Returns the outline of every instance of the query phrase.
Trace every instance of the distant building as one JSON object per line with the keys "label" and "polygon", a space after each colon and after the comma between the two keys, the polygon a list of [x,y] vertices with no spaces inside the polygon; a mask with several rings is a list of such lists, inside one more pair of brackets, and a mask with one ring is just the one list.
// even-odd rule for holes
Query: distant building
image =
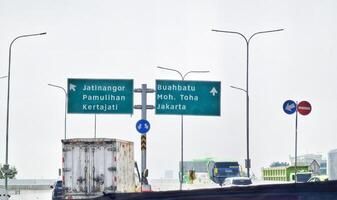
{"label": "distant building", "polygon": [[[186,173],[190,170],[194,170],[196,172],[200,172],[207,173],[207,168],[208,160],[195,160],[191,161],[184,161],[184,166],[183,164],[184,172],[185,173]],[[180,169],[181,163],[180,161],[179,165],[179,169]]]}
{"label": "distant building", "polygon": [[337,180],[337,149],[335,149],[328,152],[328,172],[329,180]]}
{"label": "distant building", "polygon": [[[305,155],[301,155],[297,156],[297,165],[300,166],[310,166],[315,160],[319,165],[319,174],[322,175],[326,175],[327,173],[327,162],[324,158],[323,160],[323,156],[319,154],[303,154]],[[290,161],[291,165],[295,165],[295,157],[289,156]]]}
{"label": "distant building", "polygon": [[[290,176],[295,173],[295,167],[293,166],[283,166],[281,167],[274,167],[262,168],[262,176],[263,180],[270,181],[290,181],[294,179]],[[307,166],[297,166],[297,171],[300,172],[307,172],[309,171],[309,167]]]}

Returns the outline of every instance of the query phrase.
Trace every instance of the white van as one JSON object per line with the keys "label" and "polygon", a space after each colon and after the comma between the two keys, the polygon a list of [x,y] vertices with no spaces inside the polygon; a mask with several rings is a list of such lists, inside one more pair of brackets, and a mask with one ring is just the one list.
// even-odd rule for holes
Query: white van
{"label": "white van", "polygon": [[4,189],[0,188],[0,200],[9,200],[10,196],[8,193],[9,192]]}

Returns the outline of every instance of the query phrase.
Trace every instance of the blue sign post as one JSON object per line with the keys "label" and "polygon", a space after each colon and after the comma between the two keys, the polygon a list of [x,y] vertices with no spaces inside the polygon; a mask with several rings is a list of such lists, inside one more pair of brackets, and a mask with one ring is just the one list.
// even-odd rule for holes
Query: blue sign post
{"label": "blue sign post", "polygon": [[138,121],[137,120],[136,127],[137,131],[142,134],[146,134],[150,129],[150,125],[149,121],[145,120],[146,119],[142,119]]}
{"label": "blue sign post", "polygon": [[297,106],[295,102],[291,100],[286,100],[288,101],[285,101],[283,105],[283,109],[285,113],[290,115],[296,112]]}

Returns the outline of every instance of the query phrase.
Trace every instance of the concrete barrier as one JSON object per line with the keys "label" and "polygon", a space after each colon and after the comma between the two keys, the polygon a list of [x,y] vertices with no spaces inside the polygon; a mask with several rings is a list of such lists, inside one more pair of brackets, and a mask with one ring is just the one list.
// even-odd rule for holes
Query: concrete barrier
{"label": "concrete barrier", "polygon": [[[11,190],[49,190],[51,189],[50,186],[53,185],[56,180],[52,179],[9,179],[8,182],[8,189]],[[0,188],[4,188],[5,182],[3,179],[0,179]]]}
{"label": "concrete barrier", "polygon": [[115,194],[108,194],[104,197],[96,198],[96,200],[112,200],[110,199],[119,200],[145,200],[149,199],[168,200],[181,200],[185,199],[190,200],[257,200],[332,200],[337,199],[337,181],[329,181],[327,182],[282,184],[264,185],[241,187],[226,188],[206,189],[183,191],[154,192],[150,193]]}

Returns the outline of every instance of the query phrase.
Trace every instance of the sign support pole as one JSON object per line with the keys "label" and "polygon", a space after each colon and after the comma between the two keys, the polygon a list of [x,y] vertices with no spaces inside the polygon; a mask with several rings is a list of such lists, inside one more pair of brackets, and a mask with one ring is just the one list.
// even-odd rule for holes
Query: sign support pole
{"label": "sign support pole", "polygon": [[297,108],[298,104],[296,101],[296,113],[295,128],[295,183],[297,183],[297,137],[298,121],[298,110]]}
{"label": "sign support pole", "polygon": [[290,115],[296,112],[295,123],[295,148],[294,167],[295,175],[294,179],[296,184],[297,182],[297,153],[298,127],[298,113],[300,113],[302,115],[308,115],[311,111],[312,108],[311,107],[310,103],[306,101],[301,101],[299,104],[297,101],[295,102],[291,100],[286,100],[283,105],[283,109],[286,114]]}
{"label": "sign support pole", "polygon": [[[142,87],[140,88],[135,89],[134,92],[141,93],[141,105],[135,105],[134,108],[137,109],[141,109],[141,120],[139,121],[148,121],[146,120],[147,116],[147,109],[154,109],[154,106],[150,105],[147,105],[147,93],[153,93],[154,91],[153,89],[149,89],[147,88],[147,84],[142,84]],[[147,131],[143,132],[137,128],[138,132],[142,133],[141,138],[141,192],[143,189],[143,185],[148,185],[147,176],[146,159],[147,155],[146,148],[146,133],[149,129],[149,123],[148,126]]]}
{"label": "sign support pole", "polygon": [[[147,100],[147,93],[146,95],[147,84],[142,84],[141,99],[141,106],[142,104],[141,113],[141,119],[146,120],[147,116],[146,110]],[[144,174],[146,167],[146,134],[145,134],[141,136],[142,145],[144,140],[145,142],[145,147],[142,146],[141,149],[141,163],[142,179],[147,178],[144,175]],[[142,183],[143,185],[143,180]]]}

